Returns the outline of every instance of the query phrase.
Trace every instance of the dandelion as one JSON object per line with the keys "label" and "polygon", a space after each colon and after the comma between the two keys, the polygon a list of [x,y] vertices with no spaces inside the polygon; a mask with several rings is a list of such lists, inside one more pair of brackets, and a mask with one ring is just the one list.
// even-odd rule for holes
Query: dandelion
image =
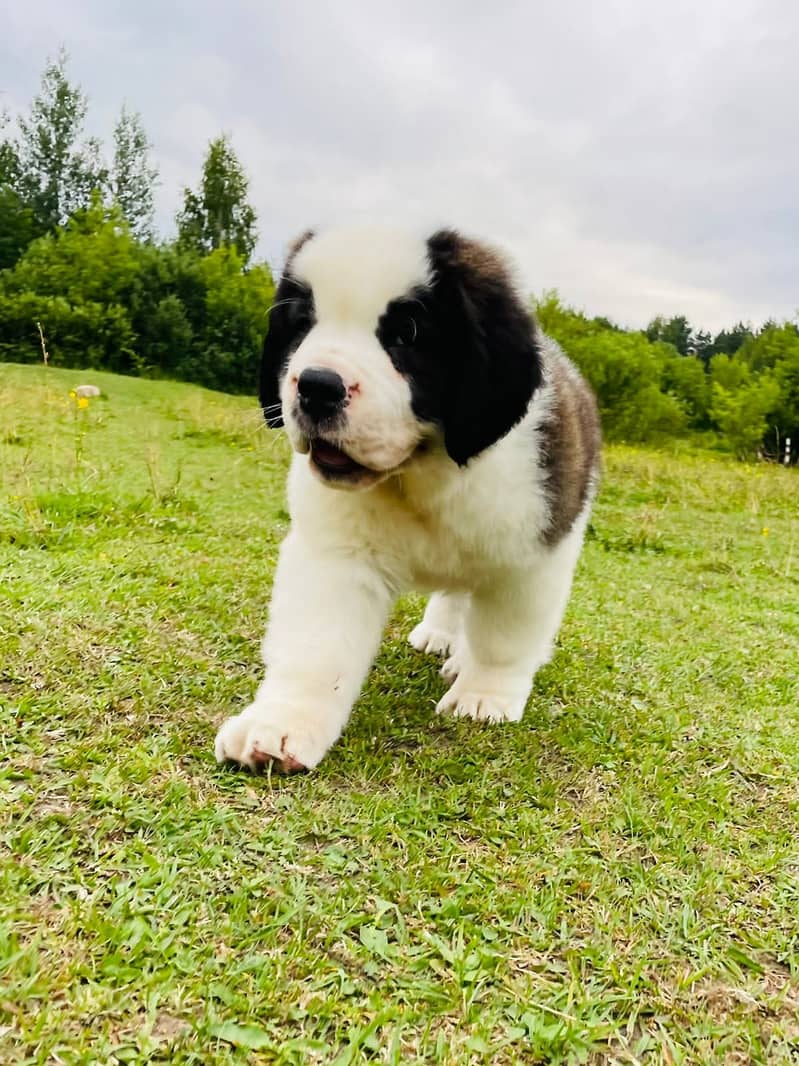
{"label": "dandelion", "polygon": [[77,398],[77,394],[75,390],[73,389],[69,391],[69,395],[70,399],[74,400]]}
{"label": "dandelion", "polygon": [[762,536],[768,536],[769,534],[769,528],[767,527],[763,527],[761,533]]}
{"label": "dandelion", "polygon": [[86,396],[82,396],[78,398],[77,402],[80,409],[85,409],[89,407],[89,400]]}

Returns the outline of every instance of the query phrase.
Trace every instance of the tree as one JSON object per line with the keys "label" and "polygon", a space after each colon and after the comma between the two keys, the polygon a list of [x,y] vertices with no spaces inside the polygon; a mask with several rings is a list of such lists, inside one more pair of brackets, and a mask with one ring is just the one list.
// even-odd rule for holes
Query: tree
{"label": "tree", "polygon": [[87,109],[87,99],[79,87],[70,84],[66,71],[68,57],[63,48],[56,59],[48,61],[42,76],[40,94],[34,98],[29,117],[18,119],[21,136],[18,149],[19,167],[18,193],[31,209],[41,230],[51,230],[64,223],[78,209],[87,205],[94,190],[104,186],[108,175],[101,163],[99,143],[94,139],[81,140],[83,124]]}
{"label": "tree", "polygon": [[691,327],[685,316],[679,315],[666,320],[662,316],[658,316],[650,322],[645,331],[648,339],[652,342],[660,341],[671,344],[682,355],[688,355],[692,334]]}
{"label": "tree", "polygon": [[699,329],[691,338],[691,347],[706,369],[713,354],[713,338],[711,333]]}
{"label": "tree", "polygon": [[139,114],[124,107],[114,130],[114,159],[110,179],[110,193],[119,206],[133,233],[139,240],[152,238],[154,207],[154,188],[158,175],[157,168],[151,165],[149,154],[151,148]]}
{"label": "tree", "polygon": [[[4,136],[0,144],[0,187],[10,187],[15,188],[18,182],[20,168],[18,151],[14,142]],[[8,112],[4,110],[0,115],[0,134],[4,131],[8,125],[10,120]]]}
{"label": "tree", "polygon": [[75,213],[66,226],[33,242],[10,276],[4,282],[7,291],[34,291],[42,294],[64,296],[75,304],[87,301],[107,304],[128,302],[139,268],[137,246],[117,205],[106,205],[97,191],[89,207]]}
{"label": "tree", "polygon": [[[16,146],[10,139],[4,138],[0,143],[0,271],[13,266],[36,235],[33,213],[20,196],[18,190],[20,171],[19,157]],[[7,113],[1,113],[0,118],[0,133],[7,127],[9,119]]]}
{"label": "tree", "polygon": [[[664,392],[662,386],[663,350],[657,345],[651,344],[643,333],[624,333],[604,330],[572,341],[568,348],[568,353],[586,377],[594,390],[598,401],[604,434],[609,439],[637,442],[681,432],[686,422],[686,412],[677,398]],[[664,349],[676,358],[670,349]]]}
{"label": "tree", "polygon": [[261,349],[268,324],[268,311],[275,293],[271,273],[266,265],[255,265],[245,272],[243,258],[232,246],[216,249],[201,260],[197,269],[205,290],[202,336],[202,347],[184,368],[178,367],[178,373],[211,387],[239,392],[252,390],[256,379]]}
{"label": "tree", "polygon": [[701,360],[697,358],[685,358],[675,353],[664,345],[661,367],[661,388],[677,399],[687,414],[691,425],[699,429],[706,425],[710,400],[710,389],[708,377]]}
{"label": "tree", "polygon": [[779,385],[770,375],[763,375],[758,379],[752,380],[733,392],[717,382],[713,382],[713,397],[710,415],[726,442],[740,459],[752,459],[757,457],[769,424],[769,416],[779,403]]}
{"label": "tree", "polygon": [[721,330],[715,337],[713,341],[713,353],[732,355],[742,346],[745,341],[754,335],[751,326],[739,322],[730,330]]}
{"label": "tree", "polygon": [[776,376],[780,392],[779,401],[772,420],[776,431],[780,438],[780,453],[784,444],[785,437],[792,439],[794,452],[799,441],[799,338],[796,345],[786,354],[777,367]]}
{"label": "tree", "polygon": [[136,241],[117,203],[106,204],[97,191],[89,207],[75,213],[66,225],[33,241],[14,268],[4,272],[0,286],[0,360],[34,362],[41,358],[37,321],[44,327],[52,360],[56,365],[105,368],[116,372],[174,377],[229,391],[253,393],[257,388],[257,368],[275,287],[268,266],[257,263],[245,271],[242,258],[232,246],[206,254],[169,244]]}
{"label": "tree", "polygon": [[0,184],[0,271],[13,267],[36,235],[36,229],[33,213],[24,203],[17,192],[9,186]]}
{"label": "tree", "polygon": [[[590,318],[562,304],[556,291],[549,291],[534,302],[537,317],[544,331],[559,342],[585,375],[595,392],[598,400],[604,433],[608,439],[640,441],[682,431],[689,415],[694,418],[694,392],[690,381],[685,389],[674,388],[667,392],[671,384],[665,377],[665,368],[669,362],[692,362],[679,358],[672,347],[658,342],[652,343],[643,332],[625,332],[603,317]],[[680,375],[680,384],[687,375]]]}
{"label": "tree", "polygon": [[766,322],[757,335],[748,337],[737,351],[736,358],[746,363],[751,370],[756,373],[766,369],[771,369],[778,365],[789,353],[793,353],[799,345],[799,332],[794,324],[786,323],[779,325],[773,322]]}
{"label": "tree", "polygon": [[43,324],[53,362],[57,365],[102,367],[122,373],[135,369],[135,339],[127,309],[139,270],[138,246],[130,234],[117,206],[104,204],[97,190],[89,207],[74,214],[67,225],[34,240],[14,268],[4,276],[0,297],[0,357],[28,361],[37,348],[37,320]]}
{"label": "tree", "polygon": [[778,400],[769,414],[768,427],[764,439],[764,451],[775,456],[781,454],[786,436],[794,442],[799,441],[799,330],[795,324],[787,322],[780,325],[768,321],[756,336],[751,337],[744,341],[734,358],[734,362],[743,366],[752,377],[759,380],[772,375],[779,389]]}
{"label": "tree", "polygon": [[741,360],[726,354],[715,355],[710,365],[710,378],[714,391],[717,384],[728,392],[735,392],[748,385],[752,379],[752,375],[749,366]]}
{"label": "tree", "polygon": [[246,265],[252,253],[257,239],[255,210],[247,203],[248,180],[225,134],[210,143],[204,163],[199,192],[184,188],[184,205],[177,217],[179,241],[182,246],[204,253],[223,247],[234,247]]}

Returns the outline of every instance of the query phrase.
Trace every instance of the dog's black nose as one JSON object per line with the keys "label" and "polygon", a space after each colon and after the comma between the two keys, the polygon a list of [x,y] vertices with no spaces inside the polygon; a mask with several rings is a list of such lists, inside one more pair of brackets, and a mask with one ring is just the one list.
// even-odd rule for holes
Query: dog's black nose
{"label": "dog's black nose", "polygon": [[310,417],[317,420],[333,416],[342,405],[348,393],[343,380],[339,374],[327,368],[317,367],[308,367],[301,372],[297,384],[300,406]]}

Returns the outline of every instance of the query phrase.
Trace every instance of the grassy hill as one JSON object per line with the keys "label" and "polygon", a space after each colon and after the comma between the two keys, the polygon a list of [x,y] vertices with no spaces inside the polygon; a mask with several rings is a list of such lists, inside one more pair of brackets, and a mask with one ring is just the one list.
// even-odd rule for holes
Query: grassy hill
{"label": "grassy hill", "polygon": [[[444,686],[432,662],[403,641],[422,606],[414,597],[399,605],[349,731],[315,774],[293,778],[257,777],[216,766],[211,749],[217,721],[246,704],[255,686],[272,569],[287,522],[282,485],[288,450],[282,436],[264,430],[254,402],[173,383],[0,364],[0,1061],[35,1063],[515,1063],[519,1062],[788,1063],[799,1053],[799,654],[799,478],[796,471],[736,464],[708,456],[609,448],[604,483],[555,660],[540,674],[523,723],[500,727],[436,718],[432,709]],[[86,380],[104,394],[81,408],[69,390]]]}

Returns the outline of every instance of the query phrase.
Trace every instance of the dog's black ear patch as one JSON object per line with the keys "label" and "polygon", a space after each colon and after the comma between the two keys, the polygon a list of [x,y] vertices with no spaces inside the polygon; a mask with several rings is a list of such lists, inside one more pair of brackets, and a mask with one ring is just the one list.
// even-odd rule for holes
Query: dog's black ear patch
{"label": "dog's black ear patch", "polygon": [[293,260],[299,250],[313,235],[310,231],[297,240],[292,246],[270,310],[268,331],[263,345],[259,379],[259,400],[267,423],[270,428],[278,428],[284,425],[281,408],[280,391],[281,380],[288,360],[315,323],[313,295],[309,287],[292,275],[291,268]]}
{"label": "dog's black ear patch", "polygon": [[458,465],[465,465],[470,459],[503,437],[525,414],[532,395],[541,382],[540,351],[536,324],[519,299],[503,262],[493,251],[450,230],[441,230],[428,240],[428,251],[433,272],[432,301],[438,321],[439,358],[447,365],[447,381],[441,395],[441,418],[447,452]]}

